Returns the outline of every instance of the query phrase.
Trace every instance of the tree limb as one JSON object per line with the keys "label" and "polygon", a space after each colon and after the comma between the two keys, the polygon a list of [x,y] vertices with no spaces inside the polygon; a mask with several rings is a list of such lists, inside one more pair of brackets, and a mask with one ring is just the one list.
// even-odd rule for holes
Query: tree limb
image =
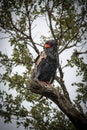
{"label": "tree limb", "polygon": [[49,22],[49,27],[52,35],[55,40],[56,40],[53,27],[52,24],[52,19],[51,18],[54,5],[54,2],[52,8],[50,10],[49,0],[48,0],[45,6],[48,16]]}
{"label": "tree limb", "polygon": [[31,92],[42,95],[48,98],[54,102],[68,117],[76,127],[78,130],[82,130],[83,127],[83,130],[87,130],[87,120],[85,116],[76,109],[75,108],[73,104],[71,104],[73,103],[69,101],[64,95],[59,92],[55,88],[51,87],[47,87],[43,86],[39,83],[35,82],[32,78],[30,81],[26,83],[26,89],[29,89]]}
{"label": "tree limb", "polygon": [[29,9],[28,11],[28,8],[25,4],[26,13],[28,21],[28,27],[29,25],[28,30],[29,34],[29,38],[33,46],[35,51],[36,51],[37,54],[39,54],[39,51],[37,47],[35,42],[33,40],[31,30],[32,30],[31,27],[31,18],[30,13],[31,13]]}
{"label": "tree limb", "polygon": [[31,90],[31,92],[42,95],[49,98],[50,99],[55,103],[59,105],[61,108],[61,106],[58,102],[59,99],[63,99],[65,97],[63,95],[59,93],[56,89],[51,86],[52,87],[48,86],[42,86],[39,82],[35,82],[35,81],[31,79],[30,81],[26,83],[26,85],[27,89]]}

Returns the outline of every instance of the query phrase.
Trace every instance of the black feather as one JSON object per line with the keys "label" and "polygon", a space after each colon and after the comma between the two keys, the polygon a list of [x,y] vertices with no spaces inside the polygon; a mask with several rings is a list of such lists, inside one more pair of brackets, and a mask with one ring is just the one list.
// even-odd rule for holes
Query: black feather
{"label": "black feather", "polygon": [[44,50],[37,58],[35,62],[35,66],[33,72],[33,78],[39,80],[39,81],[43,81],[47,83],[53,83],[55,76],[57,68],[57,43],[53,40],[49,40],[51,41],[47,41],[46,44],[50,44],[51,47],[49,48],[44,48]]}

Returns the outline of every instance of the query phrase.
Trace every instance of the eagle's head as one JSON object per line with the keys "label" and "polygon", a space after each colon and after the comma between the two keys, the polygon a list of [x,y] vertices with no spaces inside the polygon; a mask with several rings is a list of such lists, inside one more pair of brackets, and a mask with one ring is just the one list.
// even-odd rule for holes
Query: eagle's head
{"label": "eagle's head", "polygon": [[44,45],[44,50],[48,56],[51,55],[53,55],[55,57],[57,55],[58,49],[58,45],[56,41],[57,40],[51,40],[47,41]]}

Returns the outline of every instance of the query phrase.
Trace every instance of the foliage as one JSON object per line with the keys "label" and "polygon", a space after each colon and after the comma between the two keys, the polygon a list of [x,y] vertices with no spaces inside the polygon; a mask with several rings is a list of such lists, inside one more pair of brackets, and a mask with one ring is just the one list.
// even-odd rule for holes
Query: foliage
{"label": "foliage", "polygon": [[76,52],[74,52],[71,58],[71,61],[70,61],[72,64],[77,66],[77,72],[76,76],[80,76],[79,75],[83,77],[81,82],[77,83],[76,82],[71,85],[75,85],[78,86],[77,93],[77,97],[76,97],[78,102],[80,102],[78,103],[84,102],[85,106],[86,105],[87,97],[87,63],[84,62],[84,60],[83,56],[79,57],[80,56],[76,55]]}
{"label": "foliage", "polygon": [[[50,38],[58,40],[59,50],[58,48],[59,57],[62,53],[72,49],[76,51],[67,59],[67,63],[64,67],[60,64],[60,56],[59,58],[59,63],[58,74],[59,80],[57,80],[57,84],[59,92],[65,96],[65,93],[69,94],[66,84],[64,82],[64,75],[63,68],[66,69],[66,67],[71,67],[77,66],[76,76],[82,76],[82,81],[73,83],[73,87],[77,85],[77,95],[74,106],[79,109],[79,111],[84,109],[81,106],[82,101],[84,103],[86,108],[87,102],[87,63],[85,63],[83,56],[87,54],[87,51],[84,50],[86,43],[87,35],[86,37],[87,25],[87,7],[86,9],[87,4],[86,0],[82,1],[82,0],[73,1],[65,0],[45,0],[47,1],[41,0],[21,0],[17,1],[13,0],[5,1],[7,0],[0,0],[0,29],[1,33],[7,35],[9,38],[9,42],[12,48],[12,53],[11,58],[1,52],[0,53],[0,67],[5,70],[0,74],[0,82],[3,82],[5,86],[8,86],[10,90],[15,89],[17,93],[15,97],[13,95],[1,90],[0,93],[0,101],[1,99],[0,108],[0,114],[4,119],[5,123],[11,122],[13,117],[17,122],[17,126],[23,125],[26,128],[34,129],[39,130],[57,130],[55,129],[62,130],[60,129],[67,130],[74,130],[75,128],[69,120],[65,115],[65,114],[53,107],[52,103],[48,100],[44,98],[39,101],[38,100],[39,95],[33,94],[28,90],[26,88],[26,84],[27,80],[30,80],[30,76],[34,59],[33,54],[39,54],[40,50],[38,48],[43,46],[43,44],[46,40]],[[35,30],[35,22],[40,18],[44,18],[47,24],[46,28],[49,27],[48,36],[42,35],[38,38],[44,41],[40,43],[36,43],[33,33]],[[21,65],[25,70],[21,75],[17,72],[13,73],[13,68],[19,67],[20,69]],[[30,103],[29,109],[22,105],[25,100]],[[34,52],[30,51],[32,47]]]}

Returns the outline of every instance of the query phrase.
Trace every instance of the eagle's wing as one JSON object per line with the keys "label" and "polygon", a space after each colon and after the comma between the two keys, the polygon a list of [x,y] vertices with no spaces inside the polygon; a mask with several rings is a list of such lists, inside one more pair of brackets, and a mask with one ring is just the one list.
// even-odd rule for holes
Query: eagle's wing
{"label": "eagle's wing", "polygon": [[40,54],[40,56],[39,54],[35,60],[35,63],[33,71],[32,70],[31,78],[35,78],[36,72],[37,74],[37,69],[39,65],[44,58],[45,60],[47,56],[45,52],[43,50]]}

